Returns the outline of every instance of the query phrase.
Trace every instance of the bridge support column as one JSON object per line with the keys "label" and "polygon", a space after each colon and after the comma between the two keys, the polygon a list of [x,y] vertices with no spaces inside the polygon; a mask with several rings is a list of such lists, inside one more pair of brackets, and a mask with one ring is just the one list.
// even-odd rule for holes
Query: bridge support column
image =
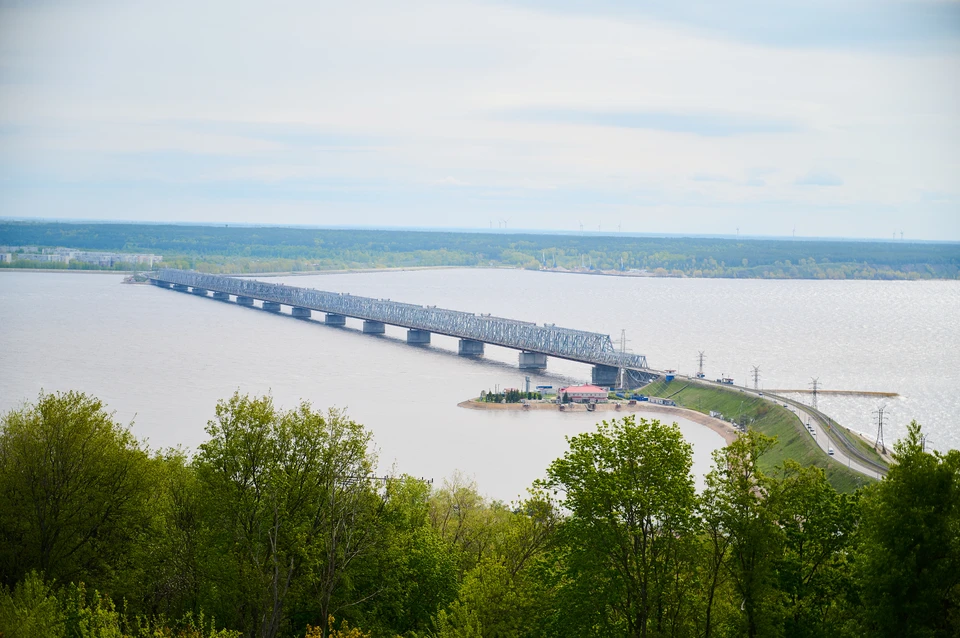
{"label": "bridge support column", "polygon": [[278,313],[281,311],[281,304],[277,302],[263,301],[262,304],[262,309],[269,312]]}
{"label": "bridge support column", "polygon": [[236,297],[236,302],[238,305],[252,307],[254,302],[253,298],[249,297],[241,296]]}
{"label": "bridge support column", "polygon": [[207,296],[208,292],[206,289],[204,289],[196,287],[192,287],[191,293],[200,296]]}
{"label": "bridge support column", "polygon": [[189,288],[188,286],[180,284],[173,284],[172,287],[175,291],[182,292],[188,292]]}
{"label": "bridge support column", "polygon": [[305,319],[309,319],[312,314],[310,309],[301,307],[292,307],[292,316],[295,318]]}
{"label": "bridge support column", "polygon": [[407,334],[407,343],[414,345],[423,345],[430,344],[431,340],[431,334],[429,331],[414,329],[408,329]]}
{"label": "bridge support column", "polygon": [[324,323],[327,325],[333,326],[342,327],[346,325],[346,316],[328,313],[325,314]]}
{"label": "bridge support column", "polygon": [[547,366],[547,356],[541,353],[522,351],[519,355],[519,369],[545,370]]}
{"label": "bridge support column", "polygon": [[618,385],[619,368],[613,366],[601,365],[595,365],[592,370],[591,384],[602,387],[614,387]]}
{"label": "bridge support column", "polygon": [[469,356],[473,357],[482,356],[484,353],[484,344],[483,342],[466,339],[459,340],[458,353],[461,356]]}
{"label": "bridge support column", "polygon": [[362,328],[362,332],[365,334],[385,334],[385,324],[381,322],[374,321],[368,320],[364,320]]}
{"label": "bridge support column", "polygon": [[171,284],[167,282],[158,280],[151,280],[153,284],[159,287],[164,288],[169,288]]}
{"label": "bridge support column", "polygon": [[229,301],[230,296],[229,293],[221,292],[213,292],[213,299],[223,301]]}

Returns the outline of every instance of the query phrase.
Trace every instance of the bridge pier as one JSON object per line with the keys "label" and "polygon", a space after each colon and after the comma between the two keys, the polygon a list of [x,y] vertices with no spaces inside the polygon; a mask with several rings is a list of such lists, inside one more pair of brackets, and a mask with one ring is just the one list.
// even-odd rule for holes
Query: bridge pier
{"label": "bridge pier", "polygon": [[191,293],[200,296],[207,296],[208,292],[206,289],[196,287],[192,287]]}
{"label": "bridge pier", "polygon": [[331,326],[342,327],[346,325],[346,316],[329,313],[325,313],[324,323]]}
{"label": "bridge pier", "polygon": [[170,288],[171,284],[167,282],[158,280],[151,280],[153,284],[159,287],[164,288]]}
{"label": "bridge pier", "polygon": [[519,355],[519,369],[545,370],[547,366],[547,356],[541,353],[522,351]]}
{"label": "bridge pier", "polygon": [[181,284],[173,284],[172,287],[175,291],[182,292],[188,292],[189,288],[188,286]]}
{"label": "bridge pier", "polygon": [[262,309],[269,312],[278,313],[281,311],[281,304],[277,302],[263,301],[262,304]]}
{"label": "bridge pier", "polygon": [[385,334],[385,324],[377,321],[365,320],[362,327],[362,332],[365,334]]}
{"label": "bridge pier", "polygon": [[291,313],[294,318],[305,319],[309,319],[312,314],[310,309],[301,307],[293,307]]}
{"label": "bridge pier", "polygon": [[475,357],[484,355],[484,342],[477,341],[466,339],[461,339],[459,342],[458,351],[458,355]]}
{"label": "bridge pier", "polygon": [[223,301],[229,301],[230,297],[229,293],[215,291],[213,294],[213,299]]}
{"label": "bridge pier", "polygon": [[255,304],[253,298],[244,296],[237,296],[236,301],[238,305],[251,307]]}
{"label": "bridge pier", "polygon": [[408,329],[407,334],[407,343],[413,345],[426,345],[431,343],[431,334],[429,331],[414,329]]}
{"label": "bridge pier", "polygon": [[605,387],[616,387],[618,383],[619,372],[619,368],[613,366],[601,365],[595,365],[592,370],[591,379],[591,383],[596,386]]}

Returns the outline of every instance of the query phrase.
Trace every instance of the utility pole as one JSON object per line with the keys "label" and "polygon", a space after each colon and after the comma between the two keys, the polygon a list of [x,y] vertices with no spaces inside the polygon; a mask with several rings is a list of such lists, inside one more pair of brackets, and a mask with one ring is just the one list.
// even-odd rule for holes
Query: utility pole
{"label": "utility pole", "polygon": [[887,453],[883,437],[883,426],[885,406],[879,406],[875,413],[877,416],[877,423],[878,427],[877,438],[875,444],[875,450],[879,444],[883,454]]}
{"label": "utility pole", "polygon": [[[626,369],[621,366],[618,371],[619,389],[624,390],[626,386],[625,382],[626,373]],[[625,329],[621,329],[620,346],[620,355],[625,354],[627,351],[626,345],[628,341],[625,333]]]}
{"label": "utility pole", "polygon": [[818,409],[818,401],[819,379],[814,377],[811,382],[812,394],[812,400],[811,405],[815,410]]}
{"label": "utility pole", "polygon": [[705,376],[703,368],[704,365],[705,355],[703,351],[699,351],[698,356],[698,370],[697,377],[702,379],[706,377]]}
{"label": "utility pole", "polygon": [[760,371],[759,366],[752,366],[752,374],[754,385],[754,389],[757,390],[759,389],[759,381]]}

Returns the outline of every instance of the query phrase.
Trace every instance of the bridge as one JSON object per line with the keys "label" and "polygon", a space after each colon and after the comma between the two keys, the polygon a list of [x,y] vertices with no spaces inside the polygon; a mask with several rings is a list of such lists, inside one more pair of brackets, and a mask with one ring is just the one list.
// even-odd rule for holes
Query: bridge
{"label": "bridge", "polygon": [[336,293],[240,278],[169,269],[162,269],[145,275],[157,286],[176,290],[223,301],[235,301],[238,305],[252,307],[257,299],[264,310],[280,314],[282,305],[290,307],[291,317],[309,319],[314,311],[324,314],[324,324],[344,327],[347,317],[363,320],[362,331],[368,334],[385,334],[385,324],[407,328],[407,342],[414,345],[427,345],[433,333],[459,338],[458,354],[472,357],[483,356],[485,343],[519,350],[519,368],[540,371],[546,369],[548,356],[592,365],[592,383],[609,387],[619,385],[623,370],[623,385],[639,388],[657,374],[648,368],[646,356],[616,351],[609,335],[559,327],[553,324],[538,324],[499,317],[352,295],[348,293]]}

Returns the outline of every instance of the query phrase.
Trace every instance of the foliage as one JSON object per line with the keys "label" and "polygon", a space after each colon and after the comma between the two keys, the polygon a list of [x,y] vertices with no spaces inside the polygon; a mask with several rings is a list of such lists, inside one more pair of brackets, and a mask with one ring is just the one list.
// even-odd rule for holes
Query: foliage
{"label": "foliage", "polygon": [[559,529],[558,560],[564,563],[558,596],[567,603],[561,613],[565,627],[578,628],[581,634],[614,633],[630,636],[676,633],[676,624],[686,597],[687,546],[693,529],[694,488],[691,474],[692,448],[684,441],[677,426],[628,416],[621,420],[603,421],[594,432],[568,438],[570,450],[549,466],[543,488],[561,491],[560,505],[571,512]]}
{"label": "foliage", "polygon": [[[100,223],[26,222],[0,222],[0,244],[72,248],[124,252],[163,253],[165,266],[215,273],[231,273],[403,267],[458,266],[462,267],[493,266],[574,271],[632,271],[652,276],[837,279],[955,279],[960,277],[960,249],[956,244],[924,242],[835,241],[635,236],[631,235],[517,234],[477,232],[446,232],[322,229],[311,228]],[[39,267],[62,267],[66,265],[38,263]]]}
{"label": "foliage", "polygon": [[568,448],[524,499],[508,504],[486,498],[474,482],[457,473],[437,486],[410,476],[374,478],[370,434],[340,411],[318,412],[307,404],[280,410],[270,398],[236,394],[218,404],[205,441],[193,457],[180,449],[150,454],[92,398],[76,392],[48,395],[2,416],[0,480],[3,579],[0,589],[0,636],[226,638],[262,636],[362,638],[535,637],[579,635],[704,637],[765,636],[955,636],[960,630],[960,452],[927,453],[918,424],[896,446],[896,463],[888,477],[852,494],[838,492],[822,469],[787,461],[770,464],[774,440],[753,429],[717,453],[701,494],[694,493],[690,449],[676,426],[630,417],[599,424],[596,430],[568,438]]}
{"label": "foliage", "polygon": [[945,454],[925,452],[920,426],[914,422],[909,425],[907,437],[895,445],[897,465],[893,467],[885,480],[865,490],[862,501],[861,543],[858,554],[858,570],[863,587],[863,601],[866,606],[865,628],[870,634],[902,637],[960,635],[960,451],[952,450]]}
{"label": "foliage", "polygon": [[60,581],[85,580],[107,587],[119,585],[124,565],[146,522],[146,503],[149,493],[149,468],[146,455],[128,429],[114,422],[99,400],[78,392],[40,394],[37,403],[5,414],[0,422],[0,513],[0,573],[3,583],[10,586],[34,569]]}

